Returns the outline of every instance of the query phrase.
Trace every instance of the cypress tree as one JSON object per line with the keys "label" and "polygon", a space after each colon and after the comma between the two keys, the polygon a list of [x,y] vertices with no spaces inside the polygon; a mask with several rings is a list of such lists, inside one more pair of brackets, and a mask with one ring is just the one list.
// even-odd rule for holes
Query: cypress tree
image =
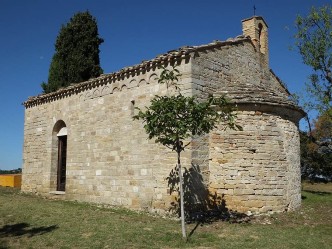
{"label": "cypress tree", "polygon": [[65,87],[73,83],[77,83],[85,81],[91,78],[98,77],[103,71],[100,66],[99,51],[99,45],[103,43],[103,39],[99,37],[96,19],[87,11],[85,12],[79,12],[73,16],[67,24],[62,26],[55,43],[55,53],[52,59],[49,70],[48,82],[41,84],[44,93],[47,93],[55,91],[62,87]]}

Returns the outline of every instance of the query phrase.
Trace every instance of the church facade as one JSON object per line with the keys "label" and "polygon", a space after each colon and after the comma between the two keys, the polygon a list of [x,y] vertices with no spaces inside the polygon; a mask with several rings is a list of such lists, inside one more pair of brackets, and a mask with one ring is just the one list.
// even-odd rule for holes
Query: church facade
{"label": "church facade", "polygon": [[58,195],[65,199],[107,204],[151,211],[161,211],[169,209],[174,198],[170,191],[167,178],[176,164],[176,153],[148,139],[141,121],[133,120],[137,107],[144,109],[155,95],[165,95],[168,91],[165,85],[158,84],[157,79],[161,71],[160,66],[176,65],[181,74],[179,81],[181,92],[187,96],[196,96],[200,99],[204,99],[211,94],[218,96],[225,94],[237,108],[237,124],[242,125],[243,131],[225,130],[220,126],[205,136],[193,138],[191,145],[182,155],[183,166],[189,168],[193,165],[200,175],[204,185],[210,193],[223,197],[228,208],[242,212],[248,211],[261,213],[296,209],[301,204],[300,169],[300,152],[298,122],[305,113],[289,99],[290,95],[287,89],[269,67],[268,46],[268,27],[262,17],[255,16],[242,21],[243,35],[224,41],[217,41],[204,45],[180,48],[134,66],[125,68],[116,73],[106,74],[94,79],[64,88],[52,93],[31,97],[24,103],[25,111],[22,191],[35,193],[47,196]]}

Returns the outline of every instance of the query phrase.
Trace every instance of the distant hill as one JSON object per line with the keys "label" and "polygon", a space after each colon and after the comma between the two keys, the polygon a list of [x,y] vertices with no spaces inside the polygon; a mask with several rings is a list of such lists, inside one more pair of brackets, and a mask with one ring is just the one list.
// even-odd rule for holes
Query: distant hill
{"label": "distant hill", "polygon": [[1,170],[0,168],[0,174],[21,174],[22,173],[22,169],[20,168],[16,169],[10,170]]}

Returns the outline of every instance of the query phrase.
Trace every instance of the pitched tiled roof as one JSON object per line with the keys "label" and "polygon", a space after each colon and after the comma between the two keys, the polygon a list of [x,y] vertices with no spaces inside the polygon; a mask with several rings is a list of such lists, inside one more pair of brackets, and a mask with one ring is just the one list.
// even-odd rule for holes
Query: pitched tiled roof
{"label": "pitched tiled roof", "polygon": [[[117,72],[108,74],[104,74],[100,76],[81,83],[73,84],[65,88],[61,88],[55,92],[40,95],[28,98],[23,104],[26,108],[62,98],[85,90],[112,83],[119,79],[137,74],[159,66],[165,63],[186,58],[194,53],[213,49],[228,45],[233,45],[245,42],[250,42],[254,46],[250,38],[251,37],[238,36],[238,37],[224,41],[214,41],[208,44],[197,46],[187,46],[174,50],[169,51],[152,59],[133,66],[123,68]],[[220,90],[219,93],[227,93],[227,97],[235,103],[256,103],[277,105],[286,106],[299,110],[300,110],[288,97],[289,92],[277,76],[270,70],[287,94],[283,93],[279,90],[264,84],[249,84],[245,82],[237,82],[237,83]]]}
{"label": "pitched tiled roof", "polygon": [[254,85],[246,83],[237,83],[230,87],[224,91],[220,91],[219,93],[227,94],[227,98],[228,98],[234,103],[255,103],[275,105],[292,106],[296,109],[296,106],[293,101],[289,99],[288,95],[281,93],[278,89],[274,89],[266,85],[262,84],[258,85]]}
{"label": "pitched tiled roof", "polygon": [[228,45],[233,45],[244,42],[248,42],[252,43],[250,37],[239,36],[238,37],[224,41],[220,41],[216,40],[211,43],[203,45],[197,46],[185,46],[178,49],[169,51],[150,60],[144,61],[142,63],[132,66],[123,68],[117,72],[108,74],[104,74],[100,76],[81,83],[73,84],[67,87],[58,90],[54,92],[45,94],[41,94],[37,96],[29,97],[28,100],[23,103],[24,107],[29,107],[40,104],[46,102],[55,100],[66,96],[102,85],[110,83],[118,79],[128,76],[154,68],[168,62],[185,58],[196,52],[217,48]]}

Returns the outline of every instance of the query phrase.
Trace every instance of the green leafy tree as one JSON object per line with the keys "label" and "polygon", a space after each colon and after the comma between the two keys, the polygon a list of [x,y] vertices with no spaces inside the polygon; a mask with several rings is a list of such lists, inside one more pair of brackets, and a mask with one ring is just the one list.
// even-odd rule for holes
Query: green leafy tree
{"label": "green leafy tree", "polygon": [[332,98],[332,7],[329,5],[318,8],[312,7],[310,12],[306,17],[298,16],[296,22],[297,32],[295,36],[296,41],[296,45],[302,57],[304,63],[312,68],[313,72],[309,77],[309,81],[306,85],[307,91],[310,97],[308,101],[305,104],[308,110],[313,109],[317,110],[321,113],[319,114],[326,113],[332,118],[331,106]]}
{"label": "green leafy tree", "polygon": [[298,16],[296,22],[297,32],[295,36],[296,40],[296,44],[303,59],[303,63],[309,66],[313,69],[313,73],[309,76],[309,80],[306,84],[308,98],[303,100],[306,111],[314,110],[318,111],[318,117],[312,125],[308,116],[306,116],[306,120],[309,126],[309,132],[305,132],[301,133],[301,158],[302,174],[303,178],[307,178],[311,179],[318,176],[322,176],[328,179],[331,178],[332,167],[331,164],[332,159],[331,156],[331,131],[332,109],[331,105],[332,101],[332,8],[329,4],[318,8],[313,7],[307,16]]}
{"label": "green leafy tree", "polygon": [[300,133],[301,143],[301,167],[302,175],[303,179],[316,180],[332,180],[332,121],[328,113],[324,113],[317,118],[313,124],[313,128],[309,136],[305,132]]}
{"label": "green leafy tree", "polygon": [[318,140],[325,140],[331,138],[332,138],[332,120],[329,115],[329,113],[332,111],[330,110],[321,115],[315,120],[314,125],[314,129],[312,132],[314,137]]}
{"label": "green leafy tree", "polygon": [[[231,106],[224,97],[215,98],[211,96],[205,101],[200,102],[194,97],[186,97],[181,94],[170,96],[155,96],[151,101],[151,105],[143,111],[138,108],[139,112],[133,119],[143,120],[145,130],[148,135],[149,139],[155,138],[155,141],[169,148],[177,153],[177,166],[179,178],[180,206],[182,233],[183,237],[186,238],[184,208],[183,183],[183,179],[181,163],[181,153],[190,143],[189,139],[196,135],[201,135],[209,132],[216,127],[220,123],[224,124],[224,128],[241,129],[241,127],[235,124],[235,115]],[[167,84],[167,87],[172,86],[178,89],[177,82],[180,75],[178,71],[174,67],[170,71],[164,67],[158,82]]]}
{"label": "green leafy tree", "polygon": [[22,173],[22,169],[20,168],[16,168],[18,169],[8,170],[1,170],[0,168],[0,175],[3,174],[20,174]]}
{"label": "green leafy tree", "polygon": [[74,15],[66,25],[63,25],[56,40],[55,47],[55,53],[52,59],[49,71],[48,81],[47,83],[43,82],[41,85],[45,94],[46,93],[52,92],[62,87],[65,87],[72,83],[82,82],[94,77],[98,77],[103,71],[100,66],[99,51],[99,45],[103,43],[103,39],[99,37],[96,19],[87,11],[85,12],[80,12]]}

